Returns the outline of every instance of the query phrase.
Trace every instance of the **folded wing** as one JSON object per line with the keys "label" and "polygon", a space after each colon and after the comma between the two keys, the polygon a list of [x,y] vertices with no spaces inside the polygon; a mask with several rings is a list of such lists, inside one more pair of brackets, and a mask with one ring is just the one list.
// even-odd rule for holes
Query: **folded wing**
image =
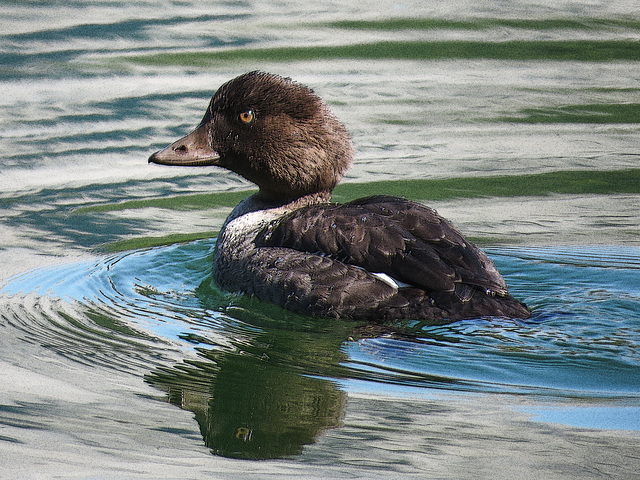
{"label": "folded wing", "polygon": [[470,287],[476,287],[502,296],[507,294],[506,283],[486,254],[464,238],[449,222],[438,215],[436,211],[420,204],[396,197],[375,196],[340,205],[319,205],[297,210],[268,225],[257,237],[258,246],[283,247],[324,256],[377,273],[384,273],[402,282],[431,291],[456,292],[462,297],[466,296]]}

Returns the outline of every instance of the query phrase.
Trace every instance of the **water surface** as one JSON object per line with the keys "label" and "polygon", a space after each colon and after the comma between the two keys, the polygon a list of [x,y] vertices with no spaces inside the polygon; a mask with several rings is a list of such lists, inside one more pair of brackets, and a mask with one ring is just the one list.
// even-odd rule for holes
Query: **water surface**
{"label": "water surface", "polygon": [[[632,2],[520,2],[395,4],[322,2],[108,3],[81,0],[71,3],[4,2],[0,30],[0,132],[3,166],[0,176],[0,379],[0,462],[7,478],[131,478],[338,477],[515,478],[524,476],[552,478],[631,478],[639,468],[640,369],[639,130],[640,108],[638,50],[640,20]],[[339,202],[370,193],[394,193],[428,203],[485,248],[507,278],[512,293],[534,308],[531,320],[477,319],[440,326],[408,321],[379,326],[301,317],[245,297],[228,295],[211,285],[211,256],[216,234],[229,210],[254,187],[232,174],[218,170],[166,168],[146,164],[149,154],[192,129],[200,119],[212,93],[225,80],[257,68],[289,76],[313,87],[351,130],[358,156],[334,197]]]}

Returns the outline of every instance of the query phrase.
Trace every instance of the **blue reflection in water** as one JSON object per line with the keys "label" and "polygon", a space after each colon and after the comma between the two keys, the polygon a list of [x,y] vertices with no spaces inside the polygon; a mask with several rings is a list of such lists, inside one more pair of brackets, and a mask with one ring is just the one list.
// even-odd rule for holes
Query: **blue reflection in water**
{"label": "blue reflection in water", "polygon": [[640,431],[640,416],[638,407],[628,407],[604,406],[600,407],[588,406],[583,406],[536,408],[522,408],[521,410],[533,415],[533,420],[551,423],[558,423],[578,427],[605,429],[632,430]]}
{"label": "blue reflection in water", "polygon": [[[478,319],[437,326],[404,321],[391,330],[411,332],[411,336],[386,334],[343,343],[344,369],[320,372],[301,366],[301,373],[333,379],[346,390],[428,395],[436,390],[483,393],[504,393],[575,402],[546,410],[526,410],[542,420],[598,428],[638,429],[638,423],[627,419],[640,417],[640,247],[561,247],[533,248],[501,247],[488,250],[516,295],[535,310],[531,320]],[[226,336],[250,343],[254,334],[265,329],[233,313],[252,308],[259,314],[266,306],[257,302],[237,306],[238,297],[208,289],[213,298],[202,299],[197,292],[200,285],[209,281],[213,241],[204,241],[115,255],[96,261],[50,268],[18,276],[4,287],[2,294],[10,296],[33,293],[93,306],[126,323],[191,348],[207,337],[207,345],[222,345]],[[604,408],[589,402],[610,402]],[[286,360],[295,368],[296,358]]]}

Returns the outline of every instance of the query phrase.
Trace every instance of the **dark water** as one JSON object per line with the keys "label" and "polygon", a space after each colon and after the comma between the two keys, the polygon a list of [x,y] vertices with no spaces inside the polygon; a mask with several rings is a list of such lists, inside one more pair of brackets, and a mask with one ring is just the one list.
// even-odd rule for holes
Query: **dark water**
{"label": "dark water", "polygon": [[[0,478],[240,478],[417,476],[431,478],[634,478],[639,470],[640,426],[640,127],[640,19],[634,2],[422,2],[345,4],[341,2],[81,2],[0,2],[0,159]],[[535,310],[530,321],[480,319],[437,326],[408,321],[379,327],[300,317],[241,296],[230,296],[210,285],[210,256],[221,221],[252,185],[228,172],[165,168],[146,164],[149,154],[190,130],[200,119],[211,95],[223,81],[257,68],[292,77],[315,88],[351,131],[358,157],[335,197],[341,201],[364,194],[391,192],[427,202],[487,250],[506,277],[512,292]],[[234,458],[273,458],[271,462],[248,462]]]}

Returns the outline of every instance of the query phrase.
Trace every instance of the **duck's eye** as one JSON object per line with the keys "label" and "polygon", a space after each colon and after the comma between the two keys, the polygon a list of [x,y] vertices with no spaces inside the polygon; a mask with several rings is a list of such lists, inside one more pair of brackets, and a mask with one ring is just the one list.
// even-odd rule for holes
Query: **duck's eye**
{"label": "duck's eye", "polygon": [[254,114],[253,110],[247,110],[239,114],[239,118],[243,123],[248,124],[252,122],[254,118]]}

